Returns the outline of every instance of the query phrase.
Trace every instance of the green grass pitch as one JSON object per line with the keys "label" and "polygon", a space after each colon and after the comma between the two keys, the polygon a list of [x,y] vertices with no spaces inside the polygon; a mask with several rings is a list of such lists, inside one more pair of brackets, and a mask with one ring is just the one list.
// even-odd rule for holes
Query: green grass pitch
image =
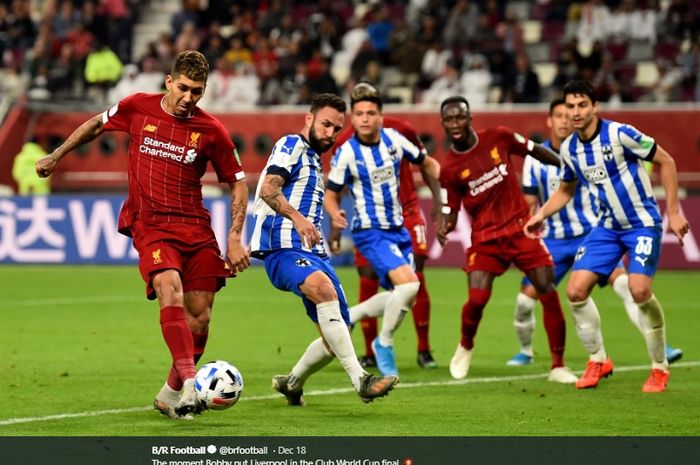
{"label": "green grass pitch", "polygon": [[[519,275],[513,271],[498,279],[477,336],[473,362],[467,382],[452,382],[446,367],[458,341],[459,316],[466,293],[466,277],[458,269],[428,269],[427,278],[432,300],[431,341],[439,369],[421,370],[415,362],[415,333],[410,315],[396,334],[396,348],[402,383],[387,397],[365,406],[358,398],[337,361],[310,379],[305,388],[307,407],[291,409],[270,387],[271,375],[287,372],[316,334],[297,297],[271,287],[261,267],[255,267],[233,280],[217,296],[207,350],[202,362],[213,359],[228,359],[240,369],[246,382],[243,397],[234,408],[220,412],[207,412],[190,422],[171,421],[149,408],[168,371],[169,355],[160,333],[156,304],[145,300],[136,267],[80,266],[0,266],[3,295],[0,305],[0,371],[2,375],[0,421],[0,436],[401,436],[556,436],[699,435],[700,415],[700,303],[699,272],[660,272],[655,279],[655,292],[665,308],[669,342],[684,349],[684,358],[673,367],[667,394],[643,394],[640,390],[650,366],[642,337],[630,323],[621,303],[609,287],[593,291],[601,313],[606,347],[616,366],[614,377],[603,380],[597,389],[583,391],[545,381],[550,361],[539,308],[535,340],[536,360],[530,367],[508,368],[504,362],[518,349],[511,321]],[[580,373],[587,359],[567,310],[567,364]],[[354,269],[342,268],[338,270],[350,302],[356,302],[357,280]],[[353,335],[358,351],[362,347],[360,330]]]}

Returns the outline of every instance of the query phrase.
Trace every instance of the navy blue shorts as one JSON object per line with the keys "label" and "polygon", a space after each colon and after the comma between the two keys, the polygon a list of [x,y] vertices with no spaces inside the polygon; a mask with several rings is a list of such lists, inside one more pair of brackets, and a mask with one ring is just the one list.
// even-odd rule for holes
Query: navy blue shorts
{"label": "navy blue shorts", "polygon": [[283,291],[290,291],[301,297],[308,315],[312,321],[318,323],[316,305],[303,294],[299,287],[313,272],[320,271],[326,274],[332,282],[337,293],[342,317],[346,324],[350,324],[347,300],[342,286],[329,258],[296,249],[281,249],[272,252],[264,257],[265,270],[272,284],[277,288]]}

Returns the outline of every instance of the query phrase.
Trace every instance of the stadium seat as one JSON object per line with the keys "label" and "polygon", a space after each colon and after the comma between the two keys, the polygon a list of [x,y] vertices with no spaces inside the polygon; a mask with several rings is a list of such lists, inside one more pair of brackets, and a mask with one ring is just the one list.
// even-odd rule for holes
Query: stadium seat
{"label": "stadium seat", "polygon": [[564,37],[564,33],[565,27],[563,23],[558,21],[548,21],[543,24],[541,32],[541,40],[549,42],[556,42],[561,41]]}
{"label": "stadium seat", "polygon": [[652,60],[654,56],[654,48],[650,44],[646,42],[636,41],[632,41],[629,45],[627,52],[626,59],[631,62],[637,62],[641,61]]}
{"label": "stadium seat", "polygon": [[537,63],[533,65],[533,70],[537,74],[541,87],[549,87],[553,82],[557,72],[557,66],[552,63]]}
{"label": "stadium seat", "polygon": [[637,69],[635,64],[622,64],[617,66],[615,71],[618,76],[620,82],[624,84],[630,84],[634,82],[636,75]]}
{"label": "stadium seat", "polygon": [[628,46],[626,42],[608,42],[606,46],[607,51],[611,54],[614,61],[619,61],[625,59],[627,54],[627,50]]}
{"label": "stadium seat", "polygon": [[531,44],[540,42],[541,38],[542,28],[542,22],[533,20],[529,20],[524,22],[523,23],[523,39],[526,44]]}
{"label": "stadium seat", "polygon": [[665,41],[657,44],[655,48],[655,54],[656,58],[662,58],[667,60],[675,64],[680,49],[679,44],[675,42]]}
{"label": "stadium seat", "polygon": [[636,68],[636,72],[635,76],[634,85],[640,87],[649,87],[654,85],[658,81],[659,77],[658,69],[656,63],[649,61],[645,61],[637,63]]}
{"label": "stadium seat", "polygon": [[392,86],[387,89],[386,95],[391,98],[399,100],[401,104],[409,104],[413,103],[413,93],[411,88],[407,86]]}
{"label": "stadium seat", "polygon": [[550,61],[550,44],[546,42],[539,42],[526,45],[526,52],[532,64],[533,63],[541,63]]}

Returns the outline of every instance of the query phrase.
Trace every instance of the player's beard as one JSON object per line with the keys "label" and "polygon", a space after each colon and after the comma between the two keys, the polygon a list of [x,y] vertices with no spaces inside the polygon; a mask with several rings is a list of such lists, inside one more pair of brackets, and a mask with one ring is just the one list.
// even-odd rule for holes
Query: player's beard
{"label": "player's beard", "polygon": [[321,154],[330,148],[333,144],[333,139],[321,139],[317,136],[314,128],[315,124],[315,118],[311,126],[309,133],[309,144],[317,153]]}

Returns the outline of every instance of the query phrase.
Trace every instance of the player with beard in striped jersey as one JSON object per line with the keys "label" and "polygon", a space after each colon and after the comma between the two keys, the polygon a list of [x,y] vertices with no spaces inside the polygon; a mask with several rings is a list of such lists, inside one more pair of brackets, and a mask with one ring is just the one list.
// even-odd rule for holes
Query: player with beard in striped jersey
{"label": "player with beard in striped jersey", "polygon": [[395,376],[377,377],[366,372],[357,359],[348,327],[350,323],[346,298],[340,282],[325,249],[321,231],[323,215],[324,189],[321,155],[331,147],[344,124],[346,104],[340,97],[332,94],[319,94],[313,98],[303,128],[299,134],[284,136],[276,143],[258,183],[254,204],[255,225],[251,241],[251,256],[263,260],[270,282],[280,290],[292,292],[301,297],[308,316],[315,324],[321,336],[312,342],[288,375],[277,375],[272,378],[272,387],[285,396],[289,405],[304,406],[303,387],[308,377],[328,364],[335,356],[340,361],[357,393],[365,403],[388,394],[399,379]]}
{"label": "player with beard in striped jersey", "polygon": [[[248,201],[248,188],[236,149],[222,123],[196,106],[204,93],[209,67],[205,57],[197,51],[189,50],[177,54],[170,74],[165,79],[167,94],[134,94],[120,101],[117,105],[85,122],[56,150],[37,162],[37,172],[42,178],[52,173],[58,161],[71,150],[92,140],[105,131],[121,131],[130,134],[128,170],[128,196],[119,215],[119,232],[133,238],[134,246],[139,253],[139,269],[146,284],[147,297],[159,301],[161,330],[172,357],[172,365],[166,382],[157,395],[154,403],[155,409],[174,419],[190,419],[202,410],[194,389],[195,365],[204,352],[215,294],[225,283],[225,279],[245,270],[250,264],[248,253],[240,242]],[[228,235],[226,256],[223,260],[210,223],[210,215],[202,203],[202,178],[210,161],[220,181],[228,183],[231,189],[231,228]]]}
{"label": "player with beard in striped jersey", "polygon": [[565,104],[575,132],[561,144],[562,168],[560,187],[527,223],[523,230],[531,237],[537,237],[544,220],[562,209],[573,198],[577,181],[586,186],[600,203],[601,215],[598,225],[590,232],[577,252],[572,274],[567,287],[567,293],[579,337],[589,354],[586,370],[577,383],[579,389],[596,387],[601,378],[612,375],[613,365],[604,348],[598,309],[589,294],[599,280],[607,278],[625,253],[629,255],[629,287],[634,301],[643,313],[644,336],[652,365],[651,373],[642,388],[642,392],[664,392],[670,379],[666,351],[664,313],[651,288],[660,255],[662,219],[643,161],[651,161],[659,166],[661,179],[666,195],[669,228],[677,237],[681,245],[684,235],[689,231],[689,224],[680,211],[677,192],[678,188],[675,164],[672,157],[649,136],[630,126],[598,117],[599,104],[592,86],[584,81],[577,80],[567,84],[564,89]]}
{"label": "player with beard in striped jersey", "polygon": [[[378,308],[383,318],[381,331],[372,343],[378,368],[382,374],[399,375],[393,349],[394,333],[400,325],[407,311],[412,308],[420,285],[419,279],[414,270],[413,247],[410,235],[404,226],[403,209],[399,198],[401,161],[405,158],[420,166],[424,175],[436,183],[439,172],[439,164],[395,129],[383,128],[382,98],[377,92],[364,92],[354,95],[351,104],[351,121],[355,134],[338,149],[333,158],[327,184],[325,206],[332,220],[332,227],[343,229],[348,226],[345,213],[340,207],[341,193],[346,186],[354,199],[354,216],[351,230],[355,247],[365,257],[379,277],[381,285],[391,292],[376,295],[354,307],[351,316],[352,321],[379,315],[369,313],[369,308]],[[371,303],[384,298],[383,305],[376,307]]]}
{"label": "player with beard in striped jersey", "polygon": [[[553,258],[555,266],[554,281],[557,286],[573,265],[576,252],[586,236],[598,221],[599,208],[597,202],[588,189],[579,183],[576,187],[572,201],[567,204],[565,208],[547,219],[542,237]],[[521,348],[508,362],[507,366],[520,366],[532,363],[533,359],[532,336],[535,326],[534,308],[538,295],[529,278],[523,277],[521,290],[517,297],[514,318],[514,325]],[[524,161],[522,182],[525,199],[534,214],[538,205],[543,205],[559,187],[560,166],[547,165],[528,155]],[[636,327],[644,334],[643,319],[640,309],[635,303],[629,290],[628,275],[621,260],[607,280],[600,283],[602,285],[609,284],[622,300],[629,318]],[[565,101],[560,98],[551,102],[547,125],[550,130],[550,140],[543,142],[544,146],[558,152],[562,143],[574,130],[566,112]],[[670,364],[682,358],[682,350],[666,344],[666,353]]]}

